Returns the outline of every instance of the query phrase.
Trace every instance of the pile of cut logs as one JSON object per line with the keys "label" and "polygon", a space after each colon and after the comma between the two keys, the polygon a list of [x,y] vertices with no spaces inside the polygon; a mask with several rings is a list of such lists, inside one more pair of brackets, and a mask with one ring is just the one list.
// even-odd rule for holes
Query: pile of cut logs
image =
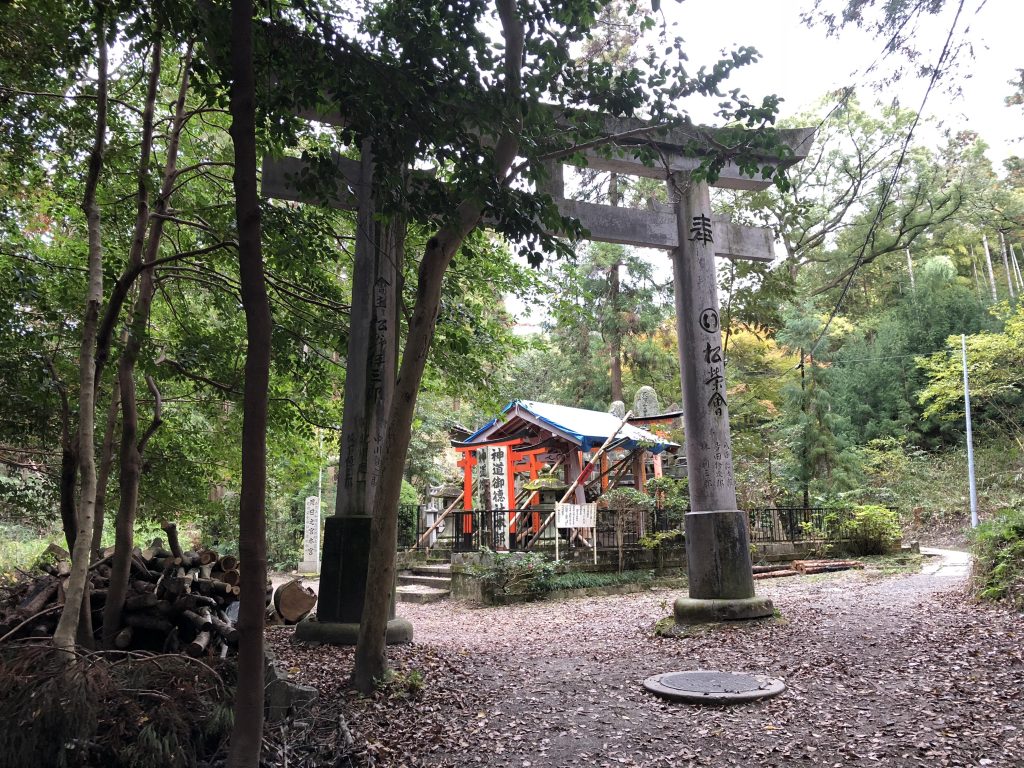
{"label": "pile of cut logs", "polygon": [[[225,657],[238,641],[237,619],[240,575],[238,558],[209,549],[182,551],[174,523],[165,523],[162,527],[167,536],[167,547],[161,539],[154,539],[146,549],[134,548],[130,564],[130,579],[123,612],[123,626],[114,639],[115,648],[183,652],[195,657],[217,654]],[[11,594],[6,607],[0,604],[0,641],[20,637],[45,637],[53,634],[64,603],[66,581],[70,570],[69,553],[52,544],[38,566],[45,574],[22,582]],[[274,601],[278,608],[270,607],[274,588],[268,580],[265,600],[268,607],[268,623],[295,623],[309,612],[316,602],[315,593],[295,582],[284,585]],[[89,597],[94,625],[98,631],[110,581],[112,550],[105,550],[102,558],[89,567]]]}
{"label": "pile of cut logs", "polygon": [[846,570],[853,569],[864,569],[864,563],[854,560],[845,560],[832,559],[828,560],[795,560],[792,564],[792,569],[801,574],[813,574]]}

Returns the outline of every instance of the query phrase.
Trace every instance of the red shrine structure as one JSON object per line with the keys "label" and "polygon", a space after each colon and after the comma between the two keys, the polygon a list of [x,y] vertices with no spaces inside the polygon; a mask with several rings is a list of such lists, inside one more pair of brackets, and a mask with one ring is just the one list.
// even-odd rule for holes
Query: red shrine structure
{"label": "red shrine structure", "polygon": [[[562,492],[579,480],[568,502],[583,504],[594,501],[611,488],[627,486],[642,491],[648,478],[662,476],[664,455],[674,456],[680,449],[679,444],[610,413],[517,399],[506,406],[498,416],[461,441],[453,441],[453,448],[461,455],[457,465],[462,469],[462,495],[456,502],[466,512],[491,512],[492,541],[497,549],[531,547],[538,539],[555,535],[544,512],[553,509]],[[459,534],[472,535],[472,526],[480,524],[478,515],[455,514]],[[586,477],[580,478],[589,461],[609,439],[613,438]],[[545,492],[545,480],[556,496]],[[653,420],[663,426],[669,419]]]}

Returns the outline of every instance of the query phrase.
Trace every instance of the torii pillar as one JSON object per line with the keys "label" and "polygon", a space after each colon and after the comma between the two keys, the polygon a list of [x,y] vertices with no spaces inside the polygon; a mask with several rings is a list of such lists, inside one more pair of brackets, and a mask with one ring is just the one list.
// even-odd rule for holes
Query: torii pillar
{"label": "torii pillar", "polygon": [[671,176],[668,184],[675,200],[679,245],[672,253],[677,331],[683,402],[683,413],[691,511],[685,516],[685,529],[689,596],[675,600],[674,615],[678,624],[757,618],[773,615],[772,601],[755,596],[746,514],[737,508],[733,469],[717,286],[714,237],[708,184],[691,180],[688,174],[678,173]]}
{"label": "torii pillar", "polygon": [[[317,610],[295,627],[297,640],[342,645],[356,645],[365,598],[373,510],[380,476],[387,418],[394,388],[397,365],[398,329],[398,282],[405,227],[399,216],[387,224],[378,224],[375,217],[372,143],[364,139],[359,163],[338,159],[339,169],[355,194],[352,201],[341,183],[336,194],[325,199],[308,199],[287,177],[302,167],[293,162],[268,160],[264,163],[263,195],[356,210],[356,238],[350,323],[347,344],[345,403],[339,452],[339,468],[335,513],[326,519]],[[409,621],[395,615],[395,587],[391,584],[391,605],[385,640],[390,644],[412,642],[413,628]]]}

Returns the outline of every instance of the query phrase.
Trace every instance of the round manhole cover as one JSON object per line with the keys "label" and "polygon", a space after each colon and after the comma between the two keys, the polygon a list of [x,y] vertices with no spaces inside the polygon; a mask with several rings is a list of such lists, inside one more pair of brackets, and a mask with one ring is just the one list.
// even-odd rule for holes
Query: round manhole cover
{"label": "round manhole cover", "polygon": [[740,703],[772,697],[786,689],[781,680],[762,675],[706,670],[664,673],[646,679],[643,684],[648,691],[668,699],[693,703],[712,704]]}

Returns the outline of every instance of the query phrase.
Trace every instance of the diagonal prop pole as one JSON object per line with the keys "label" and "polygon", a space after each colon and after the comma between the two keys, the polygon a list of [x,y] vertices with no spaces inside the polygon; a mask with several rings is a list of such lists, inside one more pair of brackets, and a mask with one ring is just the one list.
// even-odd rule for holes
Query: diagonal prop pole
{"label": "diagonal prop pole", "polygon": [[406,552],[411,552],[417,549],[429,536],[436,529],[443,523],[445,519],[463,499],[465,492],[463,491],[441,515],[419,538],[414,546]]}
{"label": "diagonal prop pole", "polygon": [[[529,500],[538,492],[534,491],[528,491],[523,503],[517,508],[516,513],[511,522],[510,526],[516,526],[521,522],[525,522],[527,516],[530,512]],[[556,461],[549,471],[553,473],[561,465],[564,460],[564,455]]]}
{"label": "diagonal prop pole", "polygon": [[[594,464],[608,449],[632,415],[632,411],[626,413],[615,430],[583,468],[578,476],[558,503],[564,503],[593,469]],[[556,512],[552,512],[543,522],[531,541],[531,544],[535,542],[555,517]],[[556,531],[555,541],[556,551],[556,561],[558,558],[558,536]]]}

